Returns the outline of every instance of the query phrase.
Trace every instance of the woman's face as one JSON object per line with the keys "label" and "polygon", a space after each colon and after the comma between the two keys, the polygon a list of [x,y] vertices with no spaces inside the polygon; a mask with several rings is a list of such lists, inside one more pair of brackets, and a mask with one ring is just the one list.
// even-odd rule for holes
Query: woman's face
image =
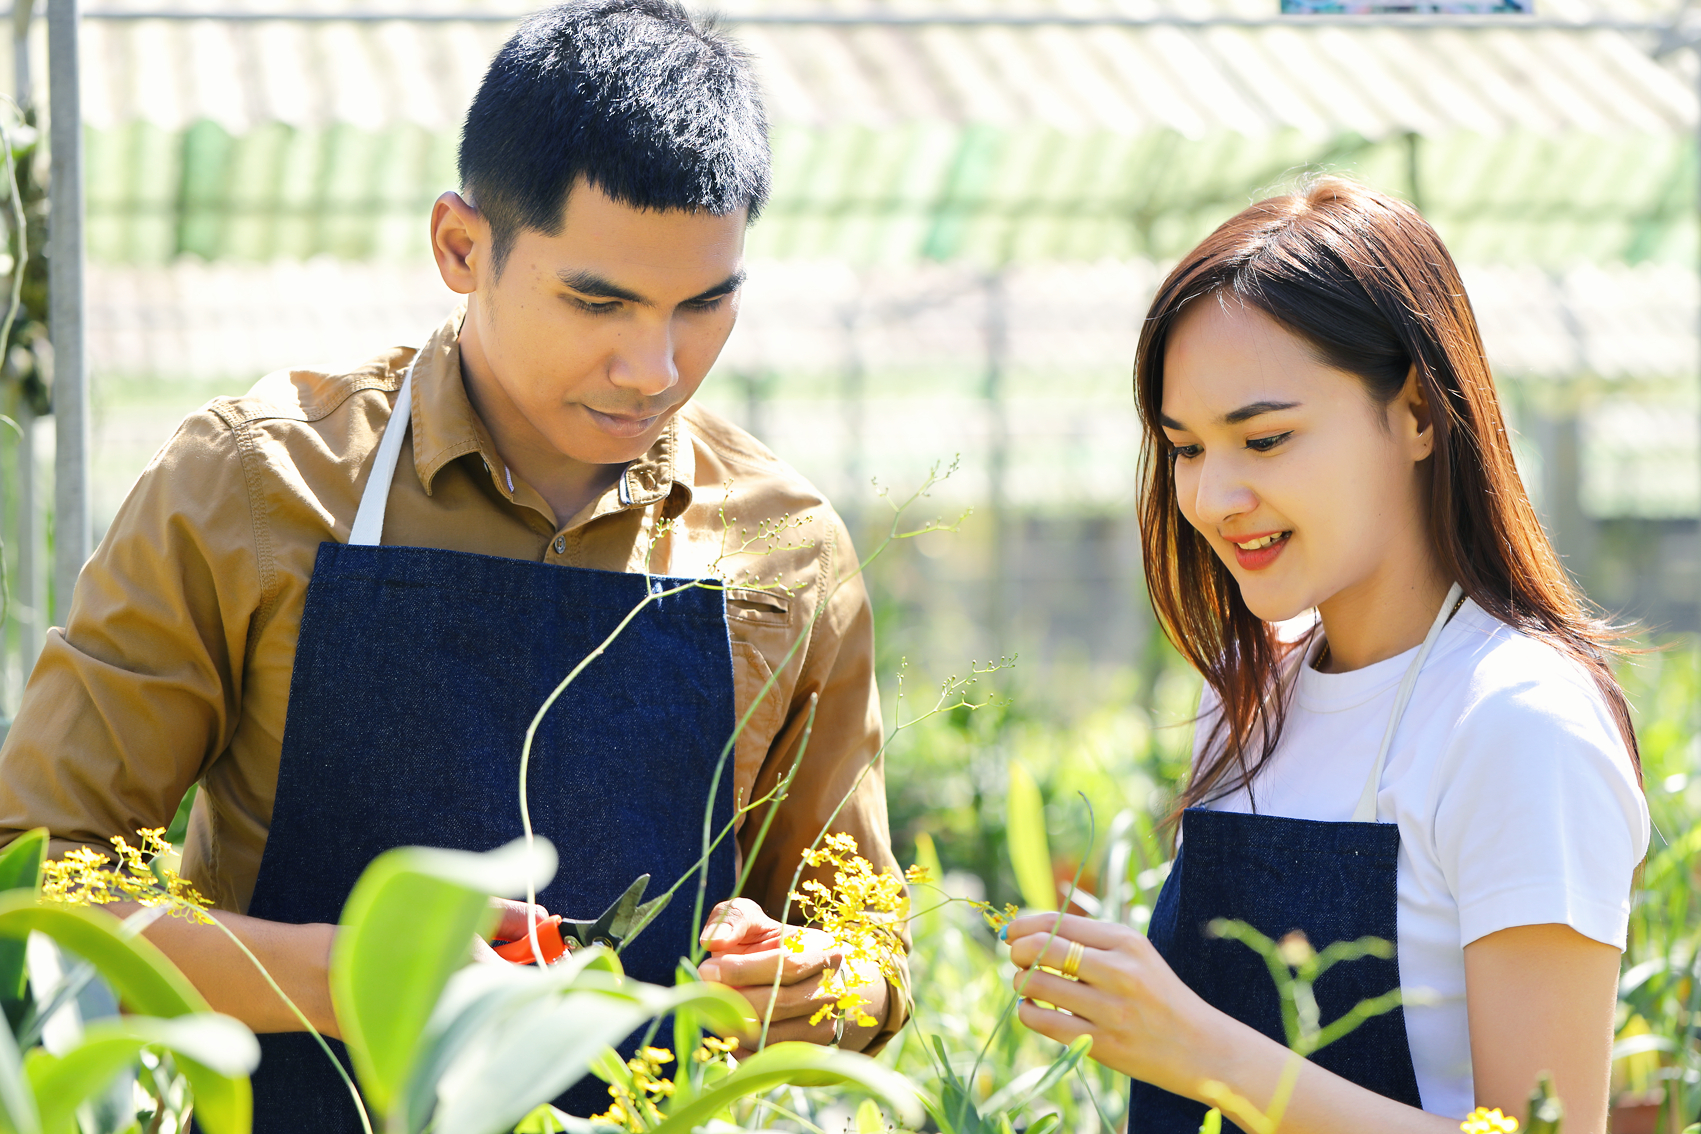
{"label": "woman's face", "polygon": [[1381,603],[1403,599],[1426,583],[1435,563],[1425,523],[1425,477],[1418,464],[1433,451],[1427,411],[1415,380],[1388,407],[1375,406],[1362,379],[1321,362],[1307,343],[1259,310],[1221,293],[1194,300],[1172,330],[1165,355],[1161,422],[1171,445],[1178,507],[1233,573],[1249,609],[1260,618],[1275,622],[1333,602],[1375,611]]}

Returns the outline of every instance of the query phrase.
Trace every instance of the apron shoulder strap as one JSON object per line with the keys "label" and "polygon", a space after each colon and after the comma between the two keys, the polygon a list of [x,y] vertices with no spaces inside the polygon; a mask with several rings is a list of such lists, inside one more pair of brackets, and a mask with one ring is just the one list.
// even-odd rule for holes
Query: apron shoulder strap
{"label": "apron shoulder strap", "polygon": [[411,384],[415,365],[421,352],[417,352],[408,367],[391,416],[382,433],[371,470],[347,542],[351,546],[380,546],[389,492],[398,463],[411,413]]}
{"label": "apron shoulder strap", "polygon": [[1353,822],[1377,822],[1377,798],[1387,756],[1401,720],[1414,690],[1419,674],[1462,594],[1462,589],[1456,581],[1451,587],[1423,642],[1404,675],[1398,690],[1396,701],[1376,758],[1353,815]]}

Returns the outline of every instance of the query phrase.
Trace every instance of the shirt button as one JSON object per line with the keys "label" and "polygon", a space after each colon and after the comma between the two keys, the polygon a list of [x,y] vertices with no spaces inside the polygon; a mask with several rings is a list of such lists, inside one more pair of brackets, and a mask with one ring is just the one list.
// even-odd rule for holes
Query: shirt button
{"label": "shirt button", "polygon": [[554,550],[556,554],[563,554],[565,550],[565,541],[564,536],[557,536],[553,543]]}

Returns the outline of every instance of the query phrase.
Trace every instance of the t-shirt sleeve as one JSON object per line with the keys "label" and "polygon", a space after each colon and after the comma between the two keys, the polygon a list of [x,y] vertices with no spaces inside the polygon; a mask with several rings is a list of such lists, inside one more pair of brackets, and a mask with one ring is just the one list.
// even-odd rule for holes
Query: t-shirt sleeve
{"label": "t-shirt sleeve", "polygon": [[1441,776],[1433,830],[1437,856],[1459,909],[1461,947],[1498,930],[1523,925],[1564,923],[1590,939],[1625,948],[1632,875],[1647,846],[1649,823],[1646,803],[1625,745],[1601,693],[1575,664],[1534,643],[1516,666],[1494,666],[1499,672],[1515,669],[1517,678],[1475,691],[1451,738]]}

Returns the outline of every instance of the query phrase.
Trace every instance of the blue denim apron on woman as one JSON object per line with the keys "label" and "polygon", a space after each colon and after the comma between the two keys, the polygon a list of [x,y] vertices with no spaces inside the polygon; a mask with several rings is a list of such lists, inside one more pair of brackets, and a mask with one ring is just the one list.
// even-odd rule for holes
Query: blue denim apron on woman
{"label": "blue denim apron on woman", "polygon": [[[681,581],[424,548],[379,546],[387,495],[411,416],[411,364],[368,480],[348,544],[322,543],[307,594],[294,665],[274,810],[249,914],[286,923],[334,923],[360,872],[383,851],[406,844],[486,851],[521,835],[517,781],[524,730],[549,693],[647,594]],[[560,851],[560,870],[538,898],[552,913],[594,918],[644,872],[652,875],[651,897],[688,872],[700,858],[704,813],[721,751],[735,726],[730,643],[721,590],[692,587],[650,605],[569,688],[538,729],[531,755],[529,801],[534,828]],[[309,1034],[262,1035],[263,1060],[253,1079],[256,1134],[340,1134],[361,1129],[346,1088]],[[623,964],[638,979],[672,985],[676,963],[693,945],[693,884],[623,952]],[[607,1109],[606,1087],[594,1078],[581,1081],[557,1104],[581,1116]],[[730,839],[710,859],[708,900],[730,898],[735,879]],[[731,818],[730,763],[715,795],[716,829]]]}
{"label": "blue denim apron on woman", "polygon": [[[1367,936],[1397,942],[1397,868],[1400,839],[1398,824],[1377,822],[1377,796],[1387,755],[1419,674],[1462,592],[1455,583],[1404,676],[1378,753],[1351,822],[1328,822],[1192,808],[1183,813],[1182,843],[1153,910],[1147,936],[1176,974],[1208,1003],[1280,1043],[1286,1043],[1278,993],[1264,960],[1242,942],[1212,938],[1206,930],[1212,919],[1242,920],[1275,941],[1298,929],[1316,947]],[[1369,1090],[1414,1107],[1422,1106],[1401,1008],[1372,1018],[1310,1057],[1313,1062]],[[1317,980],[1314,989],[1323,1026],[1341,1017],[1360,1001],[1383,995],[1401,984],[1397,959],[1368,957],[1335,965]],[[1132,1085],[1128,1134],[1198,1134],[1207,1106],[1137,1080]]]}

